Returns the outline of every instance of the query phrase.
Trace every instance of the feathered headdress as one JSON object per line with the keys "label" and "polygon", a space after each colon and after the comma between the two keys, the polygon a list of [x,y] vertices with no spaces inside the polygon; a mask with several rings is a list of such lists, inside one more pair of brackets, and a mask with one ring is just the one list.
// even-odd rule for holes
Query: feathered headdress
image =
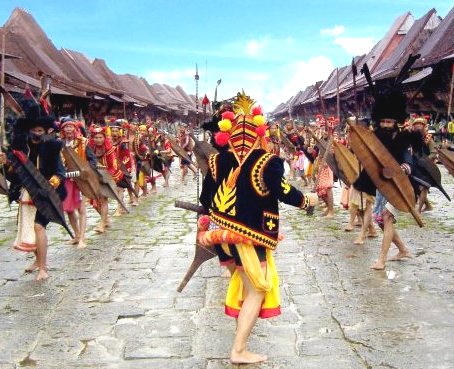
{"label": "feathered headdress", "polygon": [[215,133],[215,141],[220,146],[224,146],[228,144],[234,152],[241,163],[247,155],[265,135],[267,127],[265,119],[262,110],[261,106],[254,106],[256,102],[243,92],[237,94],[233,104],[233,112],[229,111],[222,113],[222,119],[217,123],[221,132]]}
{"label": "feathered headdress", "polygon": [[378,123],[380,120],[385,118],[394,119],[399,123],[403,123],[407,117],[406,106],[406,98],[402,90],[402,81],[406,78],[411,67],[420,55],[412,55],[410,54],[407,61],[401,69],[398,75],[391,85],[378,91],[372,80],[367,64],[364,64],[361,71],[365,76],[375,101],[372,108],[371,117],[374,123]]}

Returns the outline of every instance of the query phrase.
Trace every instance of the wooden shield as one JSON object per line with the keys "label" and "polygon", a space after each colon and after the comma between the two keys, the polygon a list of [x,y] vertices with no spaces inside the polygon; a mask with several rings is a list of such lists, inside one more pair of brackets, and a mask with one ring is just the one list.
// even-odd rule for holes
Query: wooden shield
{"label": "wooden shield", "polygon": [[449,196],[443,187],[441,183],[441,173],[439,169],[435,163],[427,155],[423,155],[416,160],[416,165],[426,173],[430,179],[430,184],[434,187],[438,188],[449,201],[451,201]]}
{"label": "wooden shield", "polygon": [[71,237],[74,238],[74,237],[66,222],[63,209],[63,205],[59,196],[53,187],[49,183],[47,179],[42,175],[34,165],[26,156],[23,152],[13,150],[8,156],[8,157],[12,164],[15,172],[21,183],[27,190],[35,206],[46,219],[52,222],[62,225]]}
{"label": "wooden shield", "polygon": [[377,188],[390,203],[399,210],[405,212],[410,212],[420,227],[423,227],[423,222],[415,208],[416,201],[414,191],[409,179],[402,170],[399,164],[375,135],[373,132],[363,127],[350,125],[351,146],[355,154],[363,166],[369,176]]}
{"label": "wooden shield", "polygon": [[65,160],[65,164],[68,171],[80,171],[81,175],[78,177],[74,178],[79,188],[83,195],[90,199],[94,200],[98,199],[98,198],[101,193],[101,185],[97,173],[90,166],[88,162],[79,157],[75,151],[72,147],[65,147],[62,149],[62,153]]}
{"label": "wooden shield", "polygon": [[208,161],[210,156],[218,152],[211,144],[205,141],[201,141],[195,140],[194,153],[196,158],[197,164],[201,171],[203,176],[207,175],[208,169]]}
{"label": "wooden shield", "polygon": [[170,144],[171,142],[171,147],[172,149],[175,153],[177,155],[181,158],[185,160],[191,164],[195,165],[184,149],[179,146],[176,140],[172,138],[169,138]]}
{"label": "wooden shield", "polygon": [[360,163],[356,157],[346,146],[341,144],[337,142],[333,142],[334,151],[334,155],[339,168],[339,170],[342,174],[343,181],[347,186],[351,186],[358,177],[360,170]]}
{"label": "wooden shield", "polygon": [[451,151],[446,149],[437,149],[438,153],[438,157],[440,161],[446,168],[451,175],[454,176],[454,152]]}
{"label": "wooden shield", "polygon": [[282,143],[284,147],[288,150],[289,153],[293,154],[296,152],[296,148],[293,144],[283,132],[280,136],[281,143]]}
{"label": "wooden shield", "polygon": [[119,197],[116,191],[117,186],[113,178],[110,174],[105,167],[100,167],[95,170],[98,176],[99,183],[101,184],[101,194],[105,197],[115,199],[126,213],[130,213],[129,212],[125,205]]}
{"label": "wooden shield", "polygon": [[8,193],[8,185],[5,177],[0,173],[0,195],[7,195]]}
{"label": "wooden shield", "polygon": [[[344,177],[342,172],[341,172],[337,162],[336,159],[331,151],[329,141],[327,142],[323,140],[321,140],[314,135],[312,135],[312,136],[316,142],[316,143],[320,150],[319,155],[320,157],[324,157],[324,160],[329,167],[333,172],[333,173],[336,177],[341,179],[344,183],[346,180]],[[327,151],[327,146],[329,146],[328,151],[325,156],[326,149]],[[317,172],[320,165],[320,160],[317,168]],[[330,141],[334,142],[334,140]]]}

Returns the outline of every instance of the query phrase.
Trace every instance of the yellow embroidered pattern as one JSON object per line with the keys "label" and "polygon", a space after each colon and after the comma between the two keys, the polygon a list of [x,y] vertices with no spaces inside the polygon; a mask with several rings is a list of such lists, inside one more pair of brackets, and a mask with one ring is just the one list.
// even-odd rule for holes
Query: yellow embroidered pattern
{"label": "yellow embroidered pattern", "polygon": [[284,194],[288,194],[289,193],[291,189],[291,185],[290,185],[285,177],[283,177],[281,182],[281,186]]}
{"label": "yellow embroidered pattern", "polygon": [[210,210],[210,217],[213,222],[221,227],[232,231],[236,233],[244,236],[248,238],[257,244],[268,248],[274,250],[277,246],[277,240],[274,239],[266,235],[253,230],[233,220],[228,219],[223,217],[221,214],[217,214]]}
{"label": "yellow embroidered pattern", "polygon": [[214,155],[210,155],[208,162],[209,167],[214,181],[216,181],[217,177],[216,163],[216,159],[218,154],[212,154]]}
{"label": "yellow embroidered pattern", "polygon": [[259,196],[266,196],[270,193],[264,182],[263,173],[266,164],[274,155],[271,153],[267,153],[262,156],[259,159],[254,165],[252,169],[251,176],[252,186]]}
{"label": "yellow embroidered pattern", "polygon": [[235,216],[236,214],[235,204],[236,198],[236,181],[232,178],[234,178],[238,171],[232,169],[229,174],[228,178],[223,180],[214,197],[213,202],[217,210],[221,213],[225,213],[231,216]]}

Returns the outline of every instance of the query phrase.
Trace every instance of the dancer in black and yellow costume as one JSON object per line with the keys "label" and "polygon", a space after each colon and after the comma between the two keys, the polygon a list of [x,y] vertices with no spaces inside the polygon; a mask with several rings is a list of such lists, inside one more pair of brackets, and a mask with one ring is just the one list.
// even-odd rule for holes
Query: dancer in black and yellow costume
{"label": "dancer in black and yellow costume", "polygon": [[278,245],[279,225],[278,201],[302,208],[315,205],[317,201],[317,194],[303,194],[290,185],[284,176],[284,168],[282,159],[266,150],[265,134],[267,127],[260,107],[253,107],[254,101],[243,93],[238,94],[233,105],[233,112],[229,111],[222,113],[222,120],[218,123],[220,130],[215,136],[216,143],[221,146],[228,145],[228,149],[211,156],[209,160],[209,171],[204,180],[200,200],[209,215],[209,222],[204,233],[227,233],[232,237],[223,237],[235,243],[217,243],[215,247],[222,264],[228,266],[232,274],[226,298],[225,314],[237,318],[237,330],[231,353],[231,363],[251,363],[265,361],[268,357],[247,351],[247,340],[258,317],[269,318],[280,314],[279,281],[272,254]]}

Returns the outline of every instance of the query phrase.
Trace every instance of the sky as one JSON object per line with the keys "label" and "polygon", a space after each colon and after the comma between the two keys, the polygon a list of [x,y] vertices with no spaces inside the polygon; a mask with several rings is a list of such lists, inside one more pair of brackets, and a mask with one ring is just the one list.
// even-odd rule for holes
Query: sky
{"label": "sky", "polygon": [[57,48],[66,48],[84,53],[90,60],[97,58],[104,59],[111,70],[118,74],[129,73],[146,78],[151,83],[165,83],[175,87],[179,84],[188,94],[195,94],[196,88],[194,77],[197,64],[199,73],[198,92],[201,98],[205,93],[212,101],[217,80],[223,80],[218,88],[218,100],[233,97],[242,89],[267,111],[272,111],[276,106],[317,81],[326,79],[334,68],[350,64],[353,56],[367,53],[386,33],[396,18],[409,10],[416,19],[421,17],[433,7],[443,19],[454,5],[451,0],[275,0],[232,0],[228,1],[214,0],[81,0],[77,1],[57,0],[0,0],[0,24],[4,25],[15,7],[25,8],[32,15]]}

